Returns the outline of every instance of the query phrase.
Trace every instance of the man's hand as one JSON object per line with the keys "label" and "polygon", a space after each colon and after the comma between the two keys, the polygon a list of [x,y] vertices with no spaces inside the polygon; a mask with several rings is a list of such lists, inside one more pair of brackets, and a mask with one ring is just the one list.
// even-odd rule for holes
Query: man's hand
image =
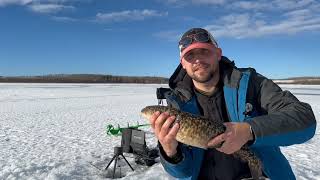
{"label": "man's hand", "polygon": [[229,122],[224,124],[226,127],[226,131],[218,136],[209,141],[208,146],[209,147],[213,147],[218,145],[224,142],[220,148],[216,148],[217,150],[226,154],[231,154],[237,151],[248,141],[253,139],[252,133],[251,133],[250,129],[250,125],[247,123],[239,123]]}
{"label": "man's hand", "polygon": [[156,136],[162,146],[163,149],[169,158],[170,157],[174,156],[177,152],[178,141],[175,138],[177,133],[179,129],[179,124],[177,123],[171,127],[171,125],[175,120],[175,116],[170,116],[169,118],[169,114],[167,112],[160,114],[160,112],[157,112],[153,114],[149,120],[152,128],[153,129]]}

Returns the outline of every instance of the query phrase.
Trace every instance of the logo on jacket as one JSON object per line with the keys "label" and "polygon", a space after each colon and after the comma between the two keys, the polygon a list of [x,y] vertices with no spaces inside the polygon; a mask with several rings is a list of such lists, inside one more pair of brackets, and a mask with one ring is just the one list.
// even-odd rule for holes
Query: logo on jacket
{"label": "logo on jacket", "polygon": [[253,110],[253,105],[250,103],[246,103],[245,106],[245,112],[242,113],[246,116],[252,115],[251,114],[251,113]]}

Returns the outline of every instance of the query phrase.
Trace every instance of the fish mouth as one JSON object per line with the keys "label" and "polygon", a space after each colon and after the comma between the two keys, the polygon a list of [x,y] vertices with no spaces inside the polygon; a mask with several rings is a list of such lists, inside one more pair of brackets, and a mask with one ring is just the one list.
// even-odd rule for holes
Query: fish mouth
{"label": "fish mouth", "polygon": [[140,118],[141,117],[146,119],[146,114],[141,112],[140,114]]}
{"label": "fish mouth", "polygon": [[151,116],[145,113],[141,112],[140,115],[141,117],[145,119],[149,119],[150,117]]}

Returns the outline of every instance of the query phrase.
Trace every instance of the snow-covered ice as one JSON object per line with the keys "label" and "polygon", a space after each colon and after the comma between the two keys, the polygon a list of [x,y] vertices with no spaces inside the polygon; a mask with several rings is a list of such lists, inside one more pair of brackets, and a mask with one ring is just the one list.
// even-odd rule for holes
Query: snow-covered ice
{"label": "snow-covered ice", "polygon": [[[157,104],[155,92],[157,87],[165,87],[166,85],[120,84],[23,84],[19,83],[11,84],[2,83],[0,87],[0,179],[105,179],[106,173],[93,166],[104,168],[113,156],[113,147],[120,145],[121,136],[106,136],[105,129],[107,124],[124,126],[146,123],[140,116],[140,110],[147,105]],[[297,179],[320,179],[320,131],[318,127],[315,137],[306,143],[282,148],[285,155],[289,159]],[[131,154],[124,154],[135,169],[132,173],[124,161],[120,161],[117,171],[124,175],[123,179],[174,179],[167,174],[159,163],[149,168],[135,164]],[[280,85],[285,90],[289,90],[295,94],[297,98],[310,104],[314,111],[317,121],[320,117],[320,86],[300,85]],[[147,146],[152,147],[156,146],[156,141],[149,127],[144,128],[147,132]]]}

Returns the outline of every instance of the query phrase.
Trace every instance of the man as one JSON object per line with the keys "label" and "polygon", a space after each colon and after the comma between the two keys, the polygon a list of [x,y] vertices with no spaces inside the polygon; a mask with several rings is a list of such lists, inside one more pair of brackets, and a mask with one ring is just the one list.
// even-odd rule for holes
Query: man
{"label": "man", "polygon": [[180,56],[180,64],[169,80],[169,85],[172,91],[166,94],[166,99],[169,106],[195,114],[205,116],[208,120],[213,119],[222,121],[226,127],[226,132],[208,141],[208,147],[214,147],[222,143],[221,147],[206,150],[178,143],[175,138],[179,128],[179,124],[172,125],[176,117],[169,117],[168,113],[162,113],[156,112],[149,120],[159,142],[161,162],[166,171],[173,176],[182,179],[211,179],[216,180],[243,179],[252,177],[248,164],[233,157],[232,153],[240,149],[244,144],[248,144],[251,150],[259,157],[263,165],[263,176],[272,179],[296,179],[287,160],[281,152],[279,146],[287,146],[305,142],[314,136],[316,125],[316,121],[311,108],[308,104],[301,102],[288,91],[284,91],[270,80],[257,73],[252,68],[242,69],[235,67],[234,63],[222,55],[222,51],[210,33],[204,29],[194,28],[183,34],[179,42]]}

